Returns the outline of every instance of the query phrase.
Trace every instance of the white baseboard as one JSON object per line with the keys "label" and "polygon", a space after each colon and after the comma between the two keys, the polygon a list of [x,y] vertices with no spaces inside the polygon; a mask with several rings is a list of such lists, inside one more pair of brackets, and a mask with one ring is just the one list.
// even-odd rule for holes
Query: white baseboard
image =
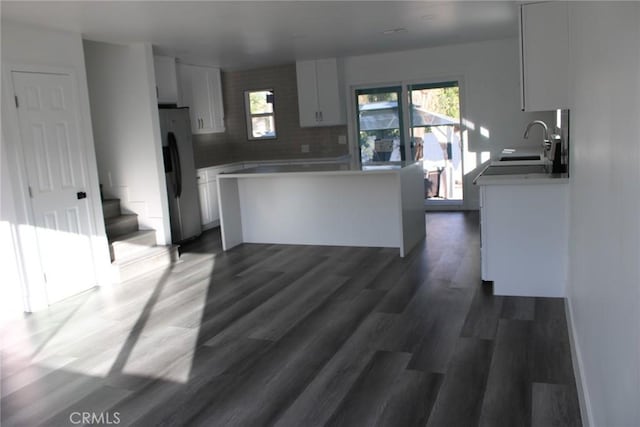
{"label": "white baseboard", "polygon": [[573,320],[573,311],[570,299],[567,297],[565,300],[565,311],[568,328],[573,367],[579,401],[582,423],[584,427],[589,427],[593,426],[593,416],[592,409],[588,392],[587,383],[584,373],[584,368],[581,350],[578,343],[577,334]]}

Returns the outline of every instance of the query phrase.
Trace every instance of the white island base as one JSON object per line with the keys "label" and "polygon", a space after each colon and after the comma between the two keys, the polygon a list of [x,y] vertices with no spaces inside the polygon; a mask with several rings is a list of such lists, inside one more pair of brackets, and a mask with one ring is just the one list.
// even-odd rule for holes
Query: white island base
{"label": "white island base", "polygon": [[345,165],[276,166],[256,168],[218,176],[218,191],[223,250],[228,250],[242,243],[255,243],[382,247],[399,248],[400,256],[404,257],[425,235],[423,172],[421,162],[392,166],[369,167],[364,170],[351,170]]}

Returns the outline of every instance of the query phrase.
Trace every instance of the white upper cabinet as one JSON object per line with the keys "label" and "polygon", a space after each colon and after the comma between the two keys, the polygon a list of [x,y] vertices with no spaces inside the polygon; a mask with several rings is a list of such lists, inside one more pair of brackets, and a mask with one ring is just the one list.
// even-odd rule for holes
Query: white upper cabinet
{"label": "white upper cabinet", "polygon": [[525,111],[544,111],[568,108],[568,70],[569,66],[568,53],[568,7],[567,2],[521,4],[520,15],[521,82],[521,108]]}
{"label": "white upper cabinet", "polygon": [[296,64],[298,96],[300,127],[307,127],[341,125],[346,123],[346,118],[342,93],[342,86],[338,70],[338,61],[334,58],[328,59],[299,61]]}
{"label": "white upper cabinet", "polygon": [[192,133],[197,134],[214,133],[225,132],[220,70],[216,68],[197,66],[182,64],[178,64],[178,79],[180,83],[181,94],[181,98],[178,102],[179,106],[188,106],[190,110]]}
{"label": "white upper cabinet", "polygon": [[156,84],[157,103],[162,104],[177,104],[178,100],[178,92],[176,72],[176,65],[175,58],[164,56],[154,56],[154,64]]}

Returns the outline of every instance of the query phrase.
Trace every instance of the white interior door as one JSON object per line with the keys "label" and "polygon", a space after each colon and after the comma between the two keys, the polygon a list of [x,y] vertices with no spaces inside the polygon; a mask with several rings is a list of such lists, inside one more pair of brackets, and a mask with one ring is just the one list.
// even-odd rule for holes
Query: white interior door
{"label": "white interior door", "polygon": [[88,194],[87,168],[84,144],[79,133],[78,108],[73,89],[74,80],[70,75],[20,72],[12,72],[12,79],[18,106],[18,114],[34,217],[42,266],[45,276],[48,302],[52,303],[96,285],[96,278],[90,236],[94,231],[87,197],[98,197],[98,194]]}

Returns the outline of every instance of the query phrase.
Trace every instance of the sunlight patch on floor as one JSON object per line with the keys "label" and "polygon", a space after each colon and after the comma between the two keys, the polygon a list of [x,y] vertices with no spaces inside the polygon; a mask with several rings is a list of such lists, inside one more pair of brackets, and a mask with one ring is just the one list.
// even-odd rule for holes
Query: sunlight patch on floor
{"label": "sunlight patch on floor", "polygon": [[[63,364],[65,371],[102,378],[122,375],[167,380],[185,384],[189,379],[198,338],[201,320],[215,264],[215,258],[210,254],[189,254],[189,261],[176,264],[176,271],[167,270],[154,276],[145,276],[137,281],[91,291],[53,306],[46,312],[37,313],[38,319],[29,324],[21,322],[23,328],[3,337],[10,339],[3,356],[23,366],[31,365],[40,369],[59,369]],[[139,297],[128,303],[124,310],[121,301],[127,297],[127,287],[135,287]],[[191,263],[198,265],[198,269],[189,269]],[[34,328],[43,330],[33,335]],[[206,258],[204,269],[201,263]],[[184,288],[177,292],[175,288]]]}

